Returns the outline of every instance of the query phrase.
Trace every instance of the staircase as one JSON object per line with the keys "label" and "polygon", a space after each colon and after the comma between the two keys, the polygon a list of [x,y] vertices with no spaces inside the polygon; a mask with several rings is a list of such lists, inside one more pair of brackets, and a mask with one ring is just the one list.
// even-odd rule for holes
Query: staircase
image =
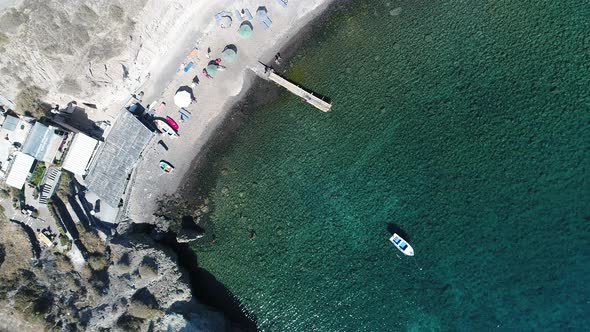
{"label": "staircase", "polygon": [[58,185],[61,174],[60,170],[56,168],[50,167],[46,172],[46,173],[41,186],[41,190],[39,198],[39,202],[42,204],[46,204],[49,199],[53,194],[57,185]]}

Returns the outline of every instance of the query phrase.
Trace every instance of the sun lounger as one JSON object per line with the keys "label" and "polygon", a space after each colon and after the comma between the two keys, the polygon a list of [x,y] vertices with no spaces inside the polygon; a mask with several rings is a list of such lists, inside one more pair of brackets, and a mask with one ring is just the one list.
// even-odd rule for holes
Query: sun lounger
{"label": "sun lounger", "polygon": [[244,12],[245,10],[245,14],[244,14],[247,18],[248,20],[252,20],[253,18],[252,14],[250,13],[249,9],[245,9]]}
{"label": "sun lounger", "polygon": [[244,19],[241,14],[239,10],[235,10],[235,14],[239,22],[243,21]]}
{"label": "sun lounger", "polygon": [[187,59],[190,59],[188,60],[193,61],[195,57],[196,58],[198,54],[198,50],[195,48],[194,47],[188,55],[187,54]]}
{"label": "sun lounger", "polygon": [[181,120],[183,121],[189,119],[191,115],[191,113],[187,110],[183,108],[182,107],[179,111],[179,115]]}
{"label": "sun lounger", "polygon": [[262,25],[265,30],[269,28],[272,24],[272,22],[265,12],[259,11],[257,13],[257,18],[258,22]]}

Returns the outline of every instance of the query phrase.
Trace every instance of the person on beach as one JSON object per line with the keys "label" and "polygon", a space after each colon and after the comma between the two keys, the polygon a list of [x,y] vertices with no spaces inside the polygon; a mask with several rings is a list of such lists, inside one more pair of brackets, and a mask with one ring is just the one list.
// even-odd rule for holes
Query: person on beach
{"label": "person on beach", "polygon": [[218,58],[214,60],[214,62],[217,66],[218,65],[222,62],[222,59],[220,58]]}
{"label": "person on beach", "polygon": [[136,94],[132,94],[132,97],[137,100],[137,101],[141,103],[142,102],[142,98],[144,94],[143,90],[142,92],[141,90],[136,96]]}
{"label": "person on beach", "polygon": [[210,58],[211,48],[209,47],[208,46],[207,51],[206,57],[209,59]]}
{"label": "person on beach", "polygon": [[60,113],[59,109],[59,105],[57,104],[49,111],[53,114],[58,114]]}
{"label": "person on beach", "polygon": [[213,77],[209,75],[208,70],[207,72],[206,67],[205,69],[204,67],[202,72],[204,76],[211,79],[212,77],[213,79]]}

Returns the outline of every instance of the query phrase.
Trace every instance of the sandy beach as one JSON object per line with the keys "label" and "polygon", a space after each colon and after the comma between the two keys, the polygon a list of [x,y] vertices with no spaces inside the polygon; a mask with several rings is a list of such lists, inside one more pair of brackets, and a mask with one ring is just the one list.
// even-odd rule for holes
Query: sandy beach
{"label": "sandy beach", "polygon": [[[137,222],[151,222],[158,200],[165,196],[174,194],[187,180],[188,172],[194,165],[193,161],[202,159],[203,148],[226,118],[235,103],[243,97],[250,87],[255,76],[264,70],[258,61],[268,62],[307,24],[323,11],[333,0],[315,0],[303,2],[290,2],[288,7],[282,7],[275,0],[264,3],[253,1],[225,1],[214,4],[194,5],[194,16],[186,15],[186,19],[193,28],[187,28],[186,24],[178,23],[179,35],[178,42],[171,46],[165,61],[154,63],[149,78],[142,88],[145,94],[143,100],[145,104],[165,102],[167,106],[165,110],[154,115],[161,117],[172,116],[180,125],[179,138],[173,139],[162,136],[155,137],[145,151],[135,170],[128,187],[126,204],[122,216]],[[251,21],[255,31],[250,39],[242,39],[238,34],[239,22],[234,21],[230,28],[223,29],[215,22],[214,15],[223,10],[234,12],[247,7],[254,16],[258,6],[266,6],[269,16],[273,23],[267,31],[255,19]],[[193,90],[197,101],[188,107],[192,117],[181,123],[178,114],[179,108],[174,105],[173,98],[175,93],[180,86],[189,86],[196,75],[200,80]],[[227,68],[219,73],[212,79],[207,79],[201,72],[211,59],[219,58],[225,46],[230,44],[236,45],[237,51],[237,61],[231,64],[221,63]],[[199,49],[198,60],[189,72],[184,72],[181,68],[186,61],[186,56],[194,46]],[[164,174],[159,167],[159,160],[165,160],[175,166],[174,174]],[[164,153],[155,145],[161,138],[170,149]],[[207,48],[211,48],[211,58],[205,56]]]}

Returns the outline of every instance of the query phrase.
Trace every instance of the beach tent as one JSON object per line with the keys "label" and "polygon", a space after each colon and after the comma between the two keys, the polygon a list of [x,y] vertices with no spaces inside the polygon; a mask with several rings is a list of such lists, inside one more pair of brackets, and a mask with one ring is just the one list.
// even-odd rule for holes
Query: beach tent
{"label": "beach tent", "polygon": [[222,57],[223,61],[228,62],[226,63],[231,63],[235,62],[237,55],[237,53],[235,49],[235,46],[231,45],[232,46],[227,46],[223,52],[222,53]]}
{"label": "beach tent", "polygon": [[253,28],[251,23],[248,21],[244,21],[241,25],[238,31],[241,38],[246,39],[250,38],[253,32]]}
{"label": "beach tent", "polygon": [[190,104],[192,100],[190,92],[185,90],[180,90],[175,94],[174,98],[174,102],[176,106],[181,107],[188,107]]}
{"label": "beach tent", "polygon": [[206,69],[208,73],[211,77],[215,77],[216,74],[218,70],[218,66],[216,64],[212,63],[210,63],[207,67]]}

